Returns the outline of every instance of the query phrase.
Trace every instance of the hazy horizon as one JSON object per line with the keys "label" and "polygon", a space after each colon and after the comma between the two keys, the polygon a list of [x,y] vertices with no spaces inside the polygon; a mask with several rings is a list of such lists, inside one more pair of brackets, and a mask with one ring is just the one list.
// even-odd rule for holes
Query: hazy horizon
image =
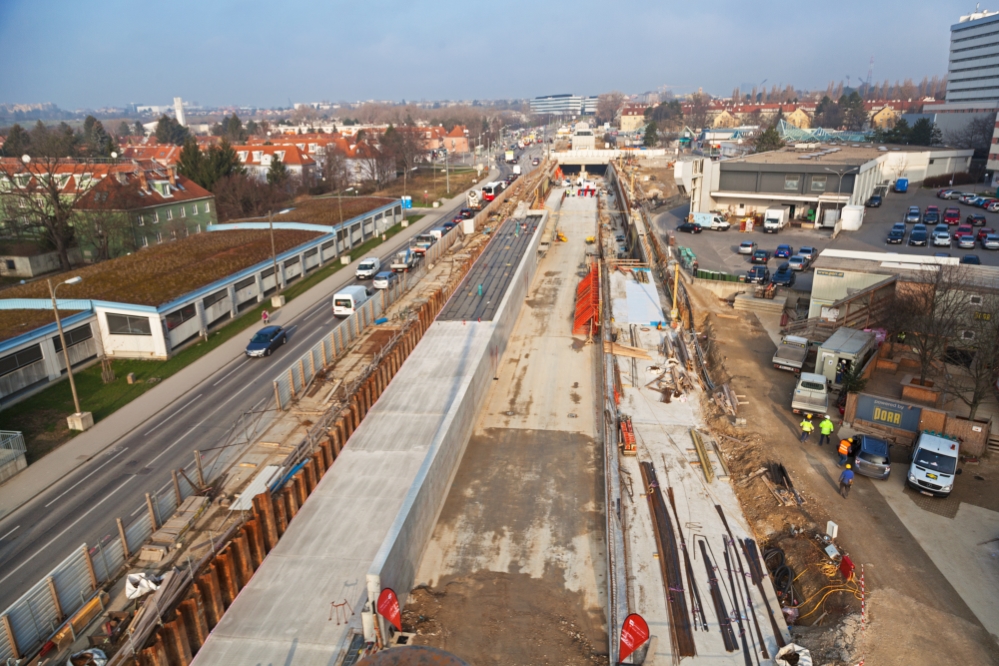
{"label": "hazy horizon", "polygon": [[356,100],[513,99],[560,93],[591,95],[617,90],[632,94],[668,87],[679,94],[700,89],[727,97],[736,86],[793,85],[799,89],[824,89],[830,80],[856,85],[867,77],[870,57],[875,56],[873,83],[946,75],[950,26],[974,7],[951,0],[896,5],[845,0],[833,12],[766,2],[754,12],[734,0],[721,0],[712,6],[626,1],[612,7],[586,0],[570,6],[542,6],[518,0],[477,7],[451,0],[425,4],[383,0],[316,7],[300,0],[275,5],[257,0],[200,3],[178,0],[168,5],[145,5],[116,0],[95,4],[41,5],[23,0],[0,3],[0,41],[7,46],[8,64],[0,90],[0,102],[28,104],[51,102],[64,109],[170,103],[174,95],[209,106],[286,106],[294,102]]}

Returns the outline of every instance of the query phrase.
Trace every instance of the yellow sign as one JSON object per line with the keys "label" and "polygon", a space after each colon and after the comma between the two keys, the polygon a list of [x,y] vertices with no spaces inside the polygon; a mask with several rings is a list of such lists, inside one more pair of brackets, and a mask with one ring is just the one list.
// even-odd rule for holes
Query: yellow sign
{"label": "yellow sign", "polygon": [[877,422],[886,423],[900,426],[902,417],[901,412],[892,411],[878,407],[874,407],[873,420]]}
{"label": "yellow sign", "polygon": [[838,271],[833,271],[821,269],[817,269],[815,272],[816,274],[826,276],[840,278],[844,277],[845,273]]}

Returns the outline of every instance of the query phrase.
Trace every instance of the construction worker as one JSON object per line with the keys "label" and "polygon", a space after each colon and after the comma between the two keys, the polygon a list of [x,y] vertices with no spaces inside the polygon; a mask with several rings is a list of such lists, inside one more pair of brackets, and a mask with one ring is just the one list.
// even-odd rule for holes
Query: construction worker
{"label": "construction worker", "polygon": [[846,464],[854,441],[852,437],[850,438],[845,438],[840,441],[837,452],[839,456],[838,464],[842,466],[842,465]]}
{"label": "construction worker", "polygon": [[835,428],[834,424],[827,413],[819,424],[820,437],[819,440],[819,447],[830,441],[830,436]]}
{"label": "construction worker", "polygon": [[839,493],[845,498],[847,498],[854,480],[854,474],[851,468],[851,465],[847,464],[839,479]]}
{"label": "construction worker", "polygon": [[807,441],[811,433],[814,429],[814,425],[812,422],[812,414],[807,414],[805,419],[800,423],[801,431],[801,436],[800,441],[803,442]]}

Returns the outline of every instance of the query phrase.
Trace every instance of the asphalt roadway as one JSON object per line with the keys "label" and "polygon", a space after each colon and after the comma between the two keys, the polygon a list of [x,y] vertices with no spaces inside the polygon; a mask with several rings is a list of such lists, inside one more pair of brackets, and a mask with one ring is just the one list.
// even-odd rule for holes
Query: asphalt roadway
{"label": "asphalt roadway", "polygon": [[[0,520],[0,609],[5,609],[85,542],[90,547],[112,540],[118,533],[115,519],[120,517],[127,526],[145,511],[145,493],[172,491],[172,471],[184,466],[193,480],[194,450],[207,451],[226,442],[231,428],[248,413],[273,409],[273,381],[297,358],[340,323],[332,315],[330,301],[334,292],[358,281],[344,270],[341,281],[330,291],[311,290],[298,298],[311,300],[314,304],[297,317],[283,321],[280,310],[275,312],[271,322],[289,329],[289,342],[269,358],[250,359],[241,354],[235,358],[218,357],[219,349],[197,362],[219,364],[214,374],[118,440],[58,482]],[[384,265],[413,235],[452,217],[465,205],[463,201],[441,215],[432,215],[391,239],[376,251]],[[525,174],[533,169],[530,158],[540,153],[540,146],[524,151],[520,164]],[[510,168],[501,164],[500,173],[505,174]]]}

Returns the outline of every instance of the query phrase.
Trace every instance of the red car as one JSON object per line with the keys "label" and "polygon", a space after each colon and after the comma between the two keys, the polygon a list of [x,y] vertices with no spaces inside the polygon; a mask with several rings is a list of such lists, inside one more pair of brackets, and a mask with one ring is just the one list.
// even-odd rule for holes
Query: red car
{"label": "red car", "polygon": [[974,231],[971,225],[965,224],[959,226],[957,230],[952,234],[953,238],[957,239],[963,236],[968,235],[974,235]]}
{"label": "red car", "polygon": [[977,242],[983,242],[988,235],[992,235],[996,234],[996,230],[989,228],[983,228],[978,231],[976,238]]}
{"label": "red car", "polygon": [[961,212],[959,208],[953,207],[945,209],[943,216],[943,222],[949,225],[959,224]]}

